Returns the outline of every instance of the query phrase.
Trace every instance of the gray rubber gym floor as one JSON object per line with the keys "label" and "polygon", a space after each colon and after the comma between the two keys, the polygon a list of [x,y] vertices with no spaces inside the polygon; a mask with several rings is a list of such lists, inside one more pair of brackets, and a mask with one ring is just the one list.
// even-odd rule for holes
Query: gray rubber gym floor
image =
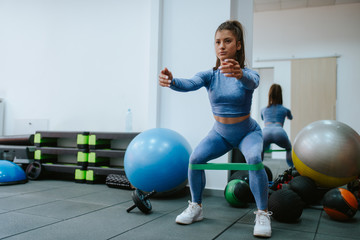
{"label": "gray rubber gym floor", "polygon": [[[188,193],[178,197],[162,199],[156,198],[151,199],[153,210],[150,214],[145,215],[136,209],[127,214],[126,209],[133,204],[131,198],[131,191],[112,188],[99,184],[82,184],[69,181],[49,180],[40,180],[16,185],[0,186],[0,239],[31,239],[43,240],[56,239],[98,240],[107,239],[157,239],[197,239],[256,239],[252,235],[255,205],[251,205],[247,208],[231,208],[219,192],[206,195],[203,201],[205,220],[186,226],[175,224],[175,217],[187,207]],[[349,222],[339,222],[331,220],[323,210],[314,208],[305,208],[299,222],[291,224],[282,223],[272,220],[273,235],[271,239],[282,239],[321,240],[360,239],[360,213],[356,214],[354,219]],[[280,161],[265,162],[272,170],[275,177],[284,170],[284,160]]]}

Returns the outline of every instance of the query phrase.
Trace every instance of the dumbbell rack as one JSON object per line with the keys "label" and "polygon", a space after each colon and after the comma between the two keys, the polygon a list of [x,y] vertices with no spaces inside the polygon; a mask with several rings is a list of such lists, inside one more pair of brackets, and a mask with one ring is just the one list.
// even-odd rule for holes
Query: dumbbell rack
{"label": "dumbbell rack", "polygon": [[52,177],[68,179],[75,179],[76,182],[82,183],[86,181],[86,173],[88,161],[89,150],[88,146],[89,132],[78,132],[46,131],[39,131],[35,133],[34,141],[36,149],[34,156],[35,161],[41,162],[42,170],[46,175],[48,177]]}
{"label": "dumbbell rack", "polygon": [[86,183],[93,183],[97,182],[104,183],[106,178],[109,174],[116,174],[125,176],[124,165],[124,160],[125,152],[127,147],[135,136],[139,134],[138,132],[91,132],[89,136],[89,158],[87,171],[86,176]]}
{"label": "dumbbell rack", "polygon": [[106,177],[110,174],[116,174],[125,176],[124,165],[124,159],[126,148],[134,137],[140,133],[136,132],[127,133],[121,132],[64,132],[42,131],[35,134],[35,144],[36,148],[34,156],[35,161],[40,162],[43,170],[47,175],[47,177],[55,176],[59,175],[63,177],[69,176],[77,182],[82,183],[105,183]]}

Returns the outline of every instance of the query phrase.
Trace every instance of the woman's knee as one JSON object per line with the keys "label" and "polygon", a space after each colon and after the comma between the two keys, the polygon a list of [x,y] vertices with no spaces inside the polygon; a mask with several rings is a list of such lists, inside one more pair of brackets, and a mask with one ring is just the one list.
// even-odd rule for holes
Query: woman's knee
{"label": "woman's knee", "polygon": [[245,158],[247,163],[250,164],[256,164],[262,162],[262,159],[261,154],[263,150],[262,145],[256,146],[257,145],[253,145],[252,148],[244,150],[242,152]]}
{"label": "woman's knee", "polygon": [[201,164],[206,162],[207,161],[204,157],[204,155],[200,154],[198,154],[195,152],[190,155],[189,163],[192,164]]}
{"label": "woman's knee", "polygon": [[245,157],[247,164],[257,164],[262,162],[261,152],[258,153],[253,155],[251,155],[245,156]]}

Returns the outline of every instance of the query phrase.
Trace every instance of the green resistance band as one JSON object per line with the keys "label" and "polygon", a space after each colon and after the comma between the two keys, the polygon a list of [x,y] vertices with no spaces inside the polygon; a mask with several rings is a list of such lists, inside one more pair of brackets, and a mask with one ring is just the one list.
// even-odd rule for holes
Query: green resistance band
{"label": "green resistance band", "polygon": [[264,166],[262,162],[257,164],[237,163],[217,163],[197,164],[189,164],[189,168],[192,170],[260,170],[264,168]]}
{"label": "green resistance band", "polygon": [[263,151],[266,153],[277,152],[283,152],[287,150],[284,149],[269,149],[271,150],[267,150]]}

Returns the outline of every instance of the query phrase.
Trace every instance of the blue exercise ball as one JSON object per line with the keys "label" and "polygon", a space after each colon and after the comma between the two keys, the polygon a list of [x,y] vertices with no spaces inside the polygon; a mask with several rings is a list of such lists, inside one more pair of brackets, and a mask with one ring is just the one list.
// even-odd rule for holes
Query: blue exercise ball
{"label": "blue exercise ball", "polygon": [[164,128],[154,128],[143,132],[136,136],[130,143],[125,153],[124,162],[124,167],[126,175],[132,185],[137,188],[149,192],[154,190],[157,192],[165,192],[172,191],[187,182],[187,176],[189,160],[189,157],[192,151],[191,146],[183,136],[172,130]]}
{"label": "blue exercise ball", "polygon": [[26,174],[22,168],[16,164],[10,161],[6,160],[0,160],[0,185],[5,185],[23,183],[27,182],[27,178]]}

